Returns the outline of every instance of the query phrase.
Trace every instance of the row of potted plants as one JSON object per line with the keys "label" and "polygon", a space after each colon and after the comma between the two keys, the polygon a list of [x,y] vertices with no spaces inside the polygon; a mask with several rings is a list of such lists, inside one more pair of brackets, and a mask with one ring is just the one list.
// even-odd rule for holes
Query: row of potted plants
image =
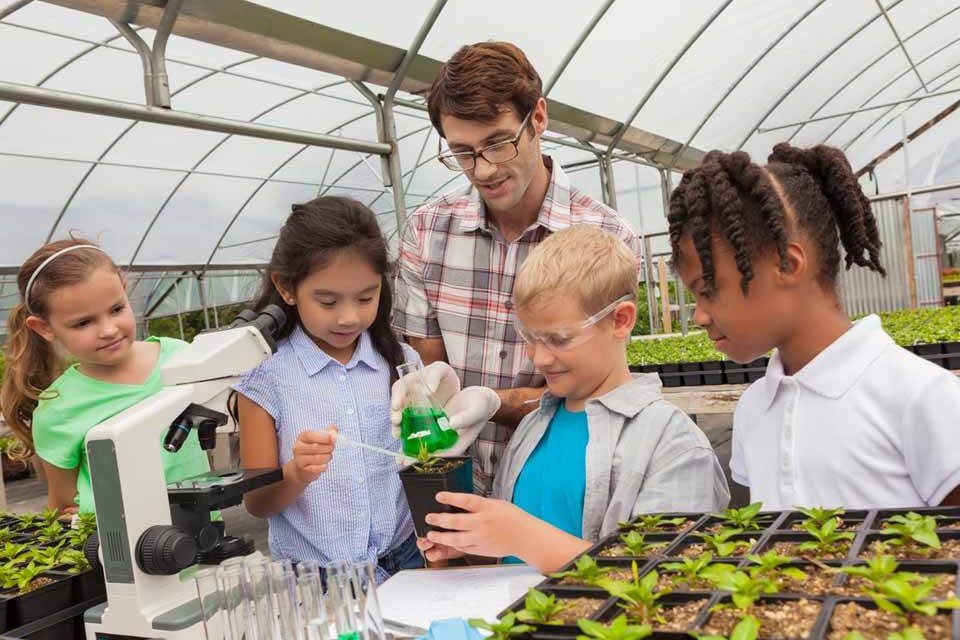
{"label": "row of potted plants", "polygon": [[662,514],[643,516],[623,525],[618,533],[602,541],[509,607],[496,622],[473,621],[500,640],[521,637],[540,639],[627,640],[692,637],[725,640],[824,638],[831,640],[903,640],[960,638],[960,623],[950,611],[960,608],[957,587],[960,559],[960,509],[856,511],[833,509],[803,509],[791,512],[763,513],[759,503],[717,514]]}
{"label": "row of potted plants", "polygon": [[83,551],[84,545],[97,526],[93,514],[80,514],[73,523],[63,521],[55,508],[39,514],[0,514],[0,632],[27,625],[73,605],[100,597],[104,594],[103,576],[100,572],[92,570]]}

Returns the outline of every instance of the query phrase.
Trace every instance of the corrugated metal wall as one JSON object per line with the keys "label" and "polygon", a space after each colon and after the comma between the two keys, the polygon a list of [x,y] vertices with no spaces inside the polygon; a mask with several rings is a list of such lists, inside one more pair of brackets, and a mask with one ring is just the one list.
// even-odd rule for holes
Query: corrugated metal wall
{"label": "corrugated metal wall", "polygon": [[903,199],[888,199],[871,202],[882,242],[881,263],[887,271],[886,279],[867,269],[855,265],[848,271],[843,270],[842,262],[838,281],[845,310],[851,315],[862,315],[874,312],[888,311],[909,307],[911,303],[907,275],[907,264],[908,258],[905,241],[905,227],[903,221]]}
{"label": "corrugated metal wall", "polygon": [[917,306],[939,306],[942,302],[942,286],[940,266],[940,258],[938,234],[938,226],[935,208],[913,209],[911,219],[917,289]]}

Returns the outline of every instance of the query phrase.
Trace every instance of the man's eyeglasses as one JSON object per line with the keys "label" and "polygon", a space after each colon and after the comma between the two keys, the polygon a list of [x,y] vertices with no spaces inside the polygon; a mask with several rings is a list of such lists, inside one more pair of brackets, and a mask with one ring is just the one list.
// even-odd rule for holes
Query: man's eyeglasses
{"label": "man's eyeglasses", "polygon": [[534,331],[524,326],[518,319],[513,320],[518,334],[529,347],[540,343],[550,351],[565,351],[576,347],[588,341],[595,333],[589,329],[615,310],[620,303],[633,300],[633,295],[627,294],[615,300],[607,306],[580,323],[568,326],[551,329],[547,331]]}
{"label": "man's eyeglasses", "polygon": [[516,134],[513,139],[493,144],[476,151],[470,151],[442,154],[442,148],[438,142],[438,159],[447,168],[454,171],[472,171],[476,165],[476,157],[483,157],[489,164],[498,164],[507,162],[516,158],[519,154],[518,145],[521,139],[523,131],[532,113],[531,110],[523,120]]}

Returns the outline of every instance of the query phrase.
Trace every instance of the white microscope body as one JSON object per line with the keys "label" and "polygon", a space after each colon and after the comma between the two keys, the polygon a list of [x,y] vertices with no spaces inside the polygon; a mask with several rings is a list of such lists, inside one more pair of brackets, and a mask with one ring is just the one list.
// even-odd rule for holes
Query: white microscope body
{"label": "white microscope body", "polygon": [[[271,334],[286,321],[282,311],[273,306],[258,316],[251,311],[225,330],[198,335],[190,346],[172,356],[162,369],[163,390],[92,429],[86,439],[100,545],[99,558],[105,574],[107,602],[85,612],[86,640],[101,640],[141,638],[194,639],[205,637],[194,580],[181,572],[195,564],[198,540],[172,523],[170,499],[161,460],[161,442],[169,443],[177,428],[189,432],[182,419],[186,413],[210,409],[225,422],[224,410],[230,387],[240,376],[270,356],[274,348]],[[228,474],[218,495],[229,489],[234,505],[240,502],[243,487],[256,488],[233,479],[244,474]],[[271,470],[272,479],[259,485],[279,480],[279,470]],[[186,435],[180,434],[180,445]]]}

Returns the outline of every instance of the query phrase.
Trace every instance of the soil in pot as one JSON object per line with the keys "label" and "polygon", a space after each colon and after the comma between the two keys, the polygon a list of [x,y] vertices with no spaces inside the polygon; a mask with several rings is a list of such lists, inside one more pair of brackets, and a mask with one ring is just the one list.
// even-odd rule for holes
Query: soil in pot
{"label": "soil in pot", "polygon": [[578,598],[560,599],[564,607],[557,615],[555,621],[559,621],[563,624],[576,626],[578,620],[583,619],[588,619],[595,615],[607,600],[601,598],[577,597]]}
{"label": "soil in pot", "polygon": [[746,613],[756,617],[760,623],[759,637],[771,640],[801,638],[807,638],[817,619],[821,606],[821,602],[805,599],[759,602],[746,611],[732,608],[724,608],[713,611],[703,629],[708,633],[729,636],[733,629]]}
{"label": "soil in pot", "polygon": [[799,548],[802,542],[789,540],[783,541],[775,541],[770,548],[780,554],[803,559],[834,560],[842,560],[848,555],[851,545],[851,541],[840,541],[834,546],[835,551],[827,552],[817,549],[802,550]]}
{"label": "soil in pot", "polygon": [[709,551],[713,554],[715,558],[726,557],[741,557],[749,553],[756,545],[758,538],[751,538],[742,540],[737,539],[738,542],[744,542],[747,544],[737,544],[731,553],[722,556],[709,548],[707,544],[698,542],[692,543],[683,547],[679,551],[679,555],[683,557],[695,558],[700,556]]}
{"label": "soil in pot", "polygon": [[708,601],[707,597],[676,604],[666,604],[656,612],[660,620],[645,620],[629,608],[625,609],[629,622],[636,624],[649,624],[657,631],[669,631],[684,632],[692,629],[699,613]]}
{"label": "soil in pot", "polygon": [[866,550],[860,554],[864,557],[873,557],[877,555],[889,554],[900,560],[909,560],[954,559],[960,558],[960,539],[941,539],[941,548],[937,549],[911,541],[905,544],[896,546],[885,544],[880,540],[874,539],[867,546]]}
{"label": "soil in pot", "polygon": [[[844,640],[849,632],[856,630],[867,640],[886,640],[891,633],[902,631],[906,626],[901,618],[891,613],[852,602],[838,603],[834,609],[826,636],[827,640]],[[936,639],[950,638],[952,634],[952,616],[948,613],[941,613],[934,616],[918,616],[912,620],[913,624],[920,628],[925,638]]]}
{"label": "soil in pot", "polygon": [[[939,580],[937,584],[931,592],[932,599],[937,600],[943,600],[955,595],[956,583],[956,575],[948,574],[922,574],[923,578],[937,577]],[[850,576],[848,580],[840,587],[835,592],[840,595],[855,596],[862,597],[865,593],[864,588],[868,586],[870,582],[858,576]]]}
{"label": "soil in pot", "polygon": [[797,593],[797,594],[826,595],[839,593],[839,587],[833,586],[839,574],[811,565],[811,566],[796,567],[805,574],[806,578],[802,580],[796,580],[788,576],[784,576],[780,584],[780,592],[786,594]]}
{"label": "soil in pot", "polygon": [[[607,579],[618,581],[631,581],[633,576],[631,567],[613,566],[611,571],[603,575]],[[556,581],[550,584],[569,586],[583,586],[592,587],[593,585],[580,581],[576,577],[570,576]]]}
{"label": "soil in pot", "polygon": [[[837,531],[847,531],[854,532],[858,530],[862,524],[862,521],[858,520],[845,520],[841,517],[837,516],[835,519],[837,523]],[[798,521],[791,524],[790,530],[800,532],[807,531],[804,527],[804,521]]]}

